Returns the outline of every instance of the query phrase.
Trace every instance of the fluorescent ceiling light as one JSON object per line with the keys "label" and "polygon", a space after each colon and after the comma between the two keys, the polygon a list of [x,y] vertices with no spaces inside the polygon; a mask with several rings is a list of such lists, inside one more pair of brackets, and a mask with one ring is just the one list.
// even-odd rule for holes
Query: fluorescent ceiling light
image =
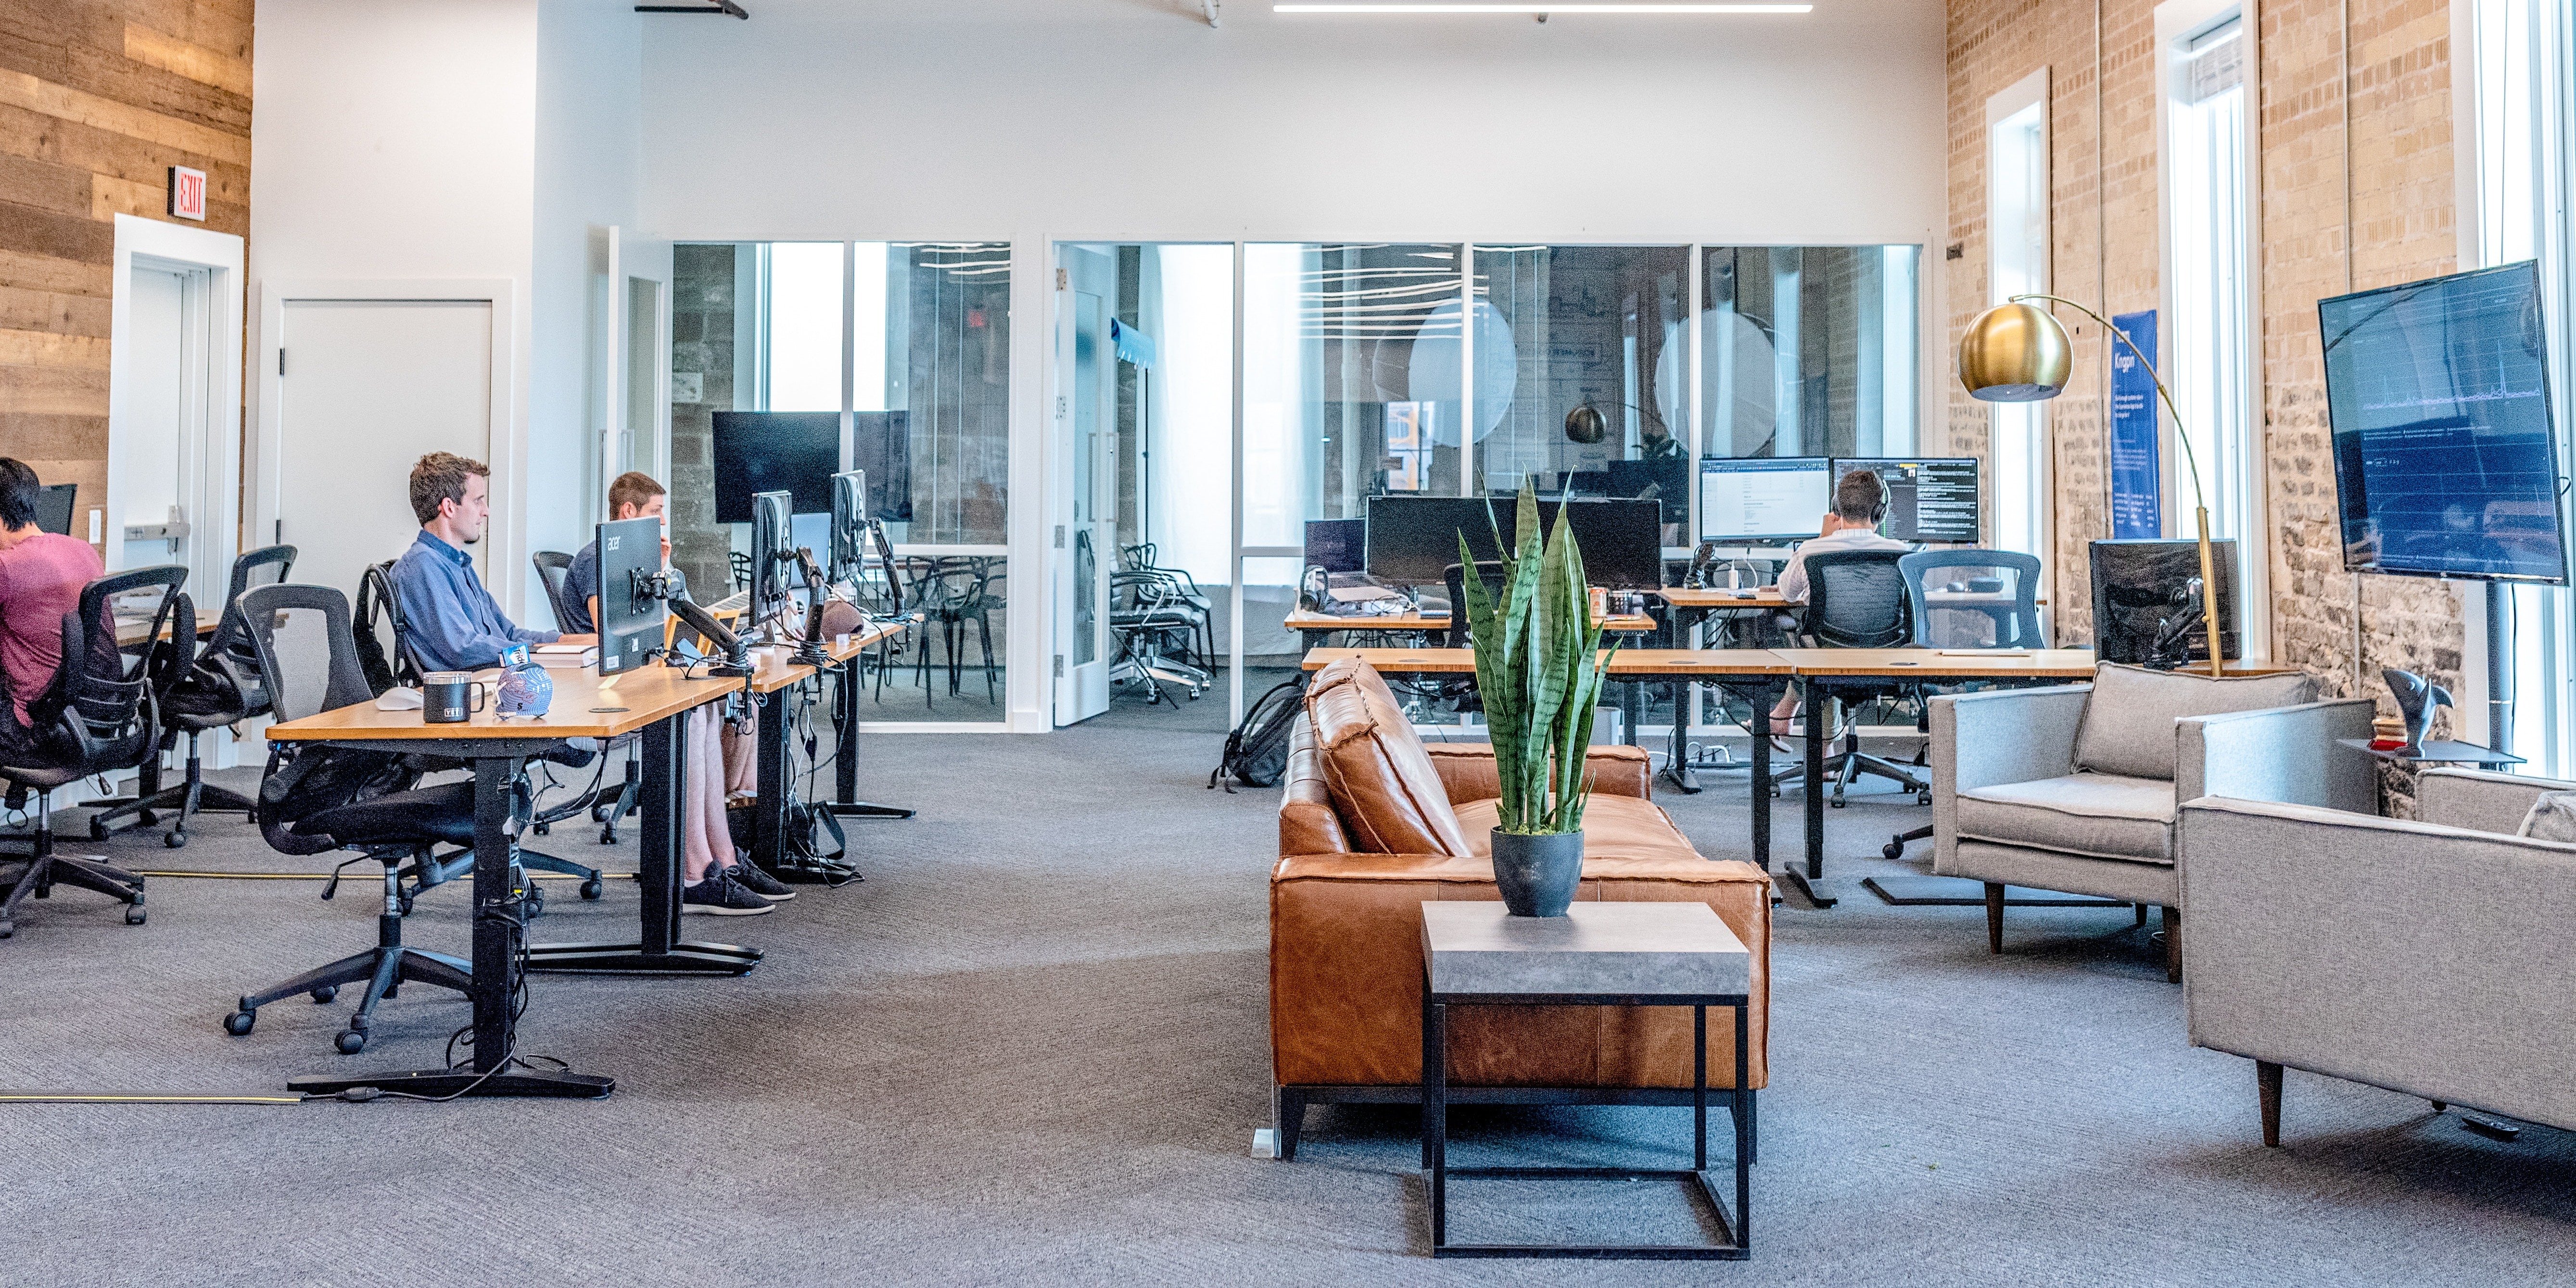
{"label": "fluorescent ceiling light", "polygon": [[1552,16],[1575,14],[1802,14],[1812,12],[1813,5],[1804,3],[1276,3],[1273,12],[1288,14],[1342,14],[1365,13],[1414,14],[1529,14]]}

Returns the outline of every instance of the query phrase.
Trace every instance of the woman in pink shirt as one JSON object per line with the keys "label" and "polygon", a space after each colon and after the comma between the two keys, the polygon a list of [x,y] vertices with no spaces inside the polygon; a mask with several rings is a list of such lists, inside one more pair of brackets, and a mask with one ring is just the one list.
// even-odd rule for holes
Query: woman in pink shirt
{"label": "woman in pink shirt", "polygon": [[61,619],[76,609],[83,587],[105,574],[101,557],[88,543],[37,528],[35,513],[42,486],[34,470],[19,460],[0,456],[0,689],[9,699],[0,712],[0,760],[21,763],[34,751],[37,733],[29,729],[29,704],[50,686],[62,663]]}

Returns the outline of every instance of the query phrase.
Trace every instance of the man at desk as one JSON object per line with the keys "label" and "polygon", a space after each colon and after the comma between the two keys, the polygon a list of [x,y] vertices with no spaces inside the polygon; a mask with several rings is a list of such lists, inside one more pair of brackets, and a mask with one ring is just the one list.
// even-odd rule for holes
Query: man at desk
{"label": "man at desk", "polygon": [[62,619],[76,608],[85,585],[104,575],[102,559],[89,544],[68,536],[42,531],[37,524],[37,505],[43,490],[35,470],[14,458],[0,457],[0,699],[0,763],[35,763],[39,733],[30,728],[29,704],[50,687],[62,662]]}
{"label": "man at desk", "polygon": [[[409,499],[422,531],[393,568],[394,591],[410,629],[409,646],[426,670],[471,671],[497,666],[503,650],[520,643],[595,644],[596,634],[562,634],[517,626],[503,613],[475,572],[466,547],[481,541],[488,521],[488,466],[450,453],[434,452],[416,462],[409,479]],[[724,812],[723,778],[714,720],[702,709],[688,713],[685,738],[692,788],[684,804],[682,831],[684,867],[683,912],[754,916],[771,911],[774,903],[792,895],[785,886],[737,862]],[[778,886],[777,896],[763,895],[752,880]]]}
{"label": "man at desk", "polygon": [[[1911,547],[1880,534],[1877,529],[1885,514],[1888,495],[1884,484],[1875,472],[1859,468],[1844,475],[1836,484],[1833,509],[1821,517],[1820,536],[1802,543],[1792,555],[1777,581],[1783,601],[1801,605],[1807,597],[1809,581],[1804,562],[1810,553],[1881,550],[1904,551]],[[1794,733],[1800,698],[1794,689],[1783,696],[1770,715],[1770,732],[1776,737]]]}

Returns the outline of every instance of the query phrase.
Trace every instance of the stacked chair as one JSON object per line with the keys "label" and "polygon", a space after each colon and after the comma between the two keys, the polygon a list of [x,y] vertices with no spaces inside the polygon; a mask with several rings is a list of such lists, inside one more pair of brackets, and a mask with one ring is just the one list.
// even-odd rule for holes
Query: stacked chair
{"label": "stacked chair", "polygon": [[[126,904],[125,922],[140,925],[146,920],[144,878],[97,861],[56,855],[50,817],[50,791],[90,776],[156,765],[161,741],[153,694],[174,681],[175,652],[155,646],[162,639],[193,641],[194,610],[181,590],[187,569],[160,565],[94,580],[82,590],[76,609],[62,620],[63,658],[53,683],[30,705],[29,716],[45,745],[34,763],[0,766],[10,809],[23,808],[30,792],[36,797],[36,825],[19,873],[0,898],[0,939],[14,935],[16,914],[27,897],[49,897],[54,885],[67,885],[105,895]],[[130,656],[117,644],[115,606],[128,596],[151,598],[140,658]]]}
{"label": "stacked chair", "polygon": [[1185,571],[1155,567],[1155,548],[1149,543],[1125,548],[1121,553],[1122,569],[1111,574],[1110,628],[1115,645],[1110,676],[1112,686],[1144,685],[1149,705],[1173,701],[1163,686],[1176,685],[1194,700],[1212,685],[1213,635],[1211,604]]}

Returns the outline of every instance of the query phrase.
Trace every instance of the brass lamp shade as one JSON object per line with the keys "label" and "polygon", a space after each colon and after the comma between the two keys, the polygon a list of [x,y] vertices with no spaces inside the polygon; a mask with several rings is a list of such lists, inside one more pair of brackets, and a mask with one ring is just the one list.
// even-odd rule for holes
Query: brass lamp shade
{"label": "brass lamp shade", "polygon": [[2029,303],[2002,303],[1980,314],[1966,329],[1958,348],[1958,376],[1971,397],[1988,402],[2026,402],[2054,398],[2063,390],[2071,375],[2072,350],[2068,334],[2052,314]]}

